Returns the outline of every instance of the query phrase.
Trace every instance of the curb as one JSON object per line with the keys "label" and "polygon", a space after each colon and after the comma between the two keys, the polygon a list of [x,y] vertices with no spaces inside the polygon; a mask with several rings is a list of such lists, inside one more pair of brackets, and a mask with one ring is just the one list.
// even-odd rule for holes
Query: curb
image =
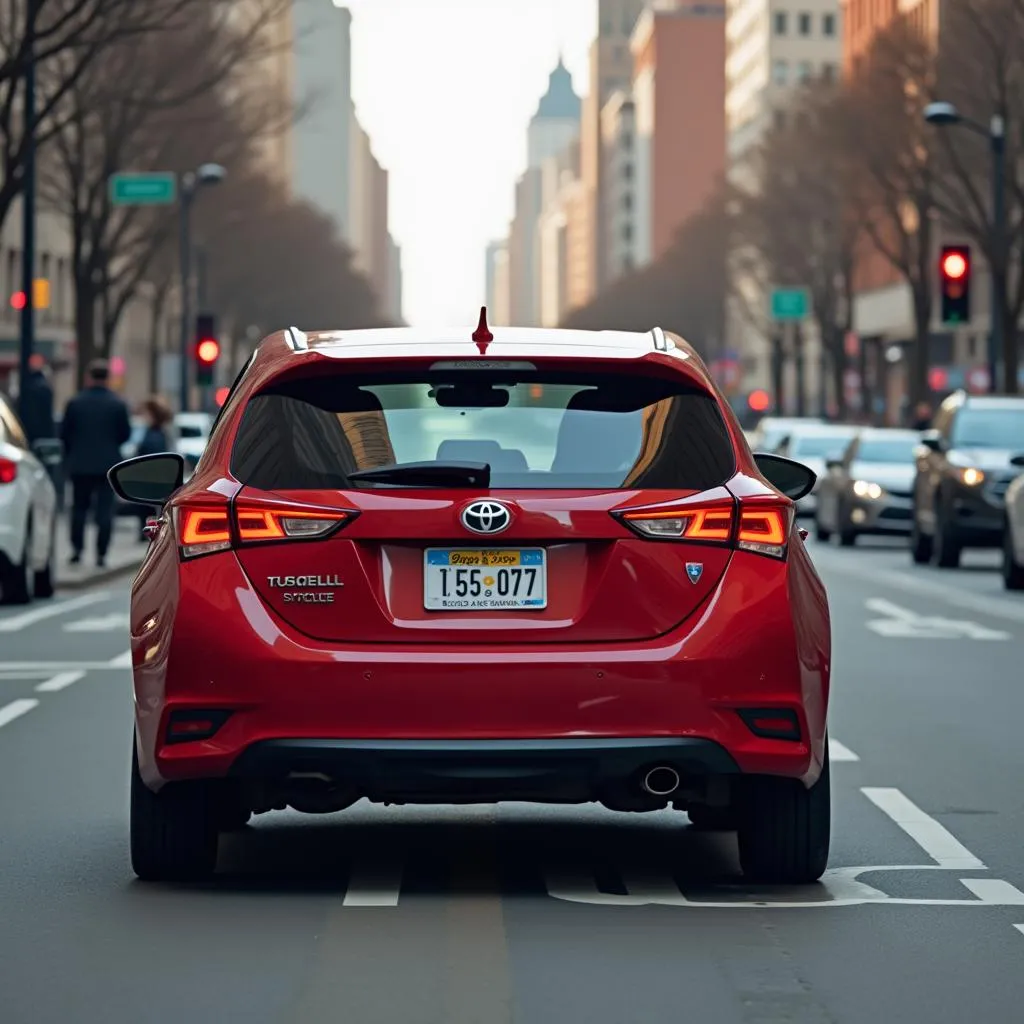
{"label": "curb", "polygon": [[56,579],[55,589],[59,591],[74,591],[83,590],[99,584],[121,578],[128,575],[134,575],[141,566],[143,560],[140,556],[139,561],[115,567],[110,567],[96,571],[87,577],[76,580],[66,580]]}

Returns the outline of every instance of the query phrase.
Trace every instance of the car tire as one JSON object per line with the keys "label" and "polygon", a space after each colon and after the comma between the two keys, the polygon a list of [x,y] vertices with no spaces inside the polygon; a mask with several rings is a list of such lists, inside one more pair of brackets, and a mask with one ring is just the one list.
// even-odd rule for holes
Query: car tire
{"label": "car tire", "polygon": [[130,845],[132,869],[143,881],[200,881],[208,878],[215,872],[219,830],[209,788],[201,782],[171,783],[156,794],[145,785],[139,772],[137,751],[133,742],[130,802]]}
{"label": "car tire", "polygon": [[831,539],[832,531],[822,526],[820,522],[816,518],[815,523],[815,538],[817,541],[826,543]]}
{"label": "car tire", "polygon": [[810,884],[818,881],[826,869],[829,855],[831,822],[830,770],[826,744],[826,755],[819,779],[809,789],[798,779],[764,776],[750,776],[744,788],[738,823],[739,861],[745,876],[754,881],[772,883]]}
{"label": "car tire", "polygon": [[1016,561],[1010,524],[1006,522],[1004,531],[1002,570],[1002,576],[1005,589],[1013,591],[1024,590],[1024,566]]}
{"label": "car tire", "polygon": [[44,567],[34,573],[33,584],[33,596],[38,599],[48,599],[54,596],[55,588],[53,568],[54,556],[56,548],[55,537],[56,523],[54,519],[54,524],[51,530],[51,541],[47,561]]}
{"label": "car tire", "polygon": [[943,506],[939,504],[936,508],[936,525],[933,554],[933,559],[936,565],[941,568],[959,568],[962,550],[961,546],[957,539],[954,527],[947,522],[947,518],[943,510]]}
{"label": "car tire", "polygon": [[916,512],[915,512],[912,521],[909,543],[913,564],[927,564],[931,561],[933,549],[933,538],[922,533],[918,524]]}
{"label": "car tire", "polygon": [[705,805],[695,805],[688,808],[686,812],[692,826],[700,830],[715,831],[734,831],[737,827],[737,815],[735,809],[731,807],[713,807]]}
{"label": "car tire", "polygon": [[32,544],[32,522],[30,518],[26,526],[24,551],[20,563],[9,566],[0,577],[0,601],[6,604],[17,605],[23,605],[29,603],[32,597],[30,555]]}
{"label": "car tire", "polygon": [[855,546],[858,535],[856,531],[845,527],[840,530],[839,537],[840,546],[845,547],[850,547]]}

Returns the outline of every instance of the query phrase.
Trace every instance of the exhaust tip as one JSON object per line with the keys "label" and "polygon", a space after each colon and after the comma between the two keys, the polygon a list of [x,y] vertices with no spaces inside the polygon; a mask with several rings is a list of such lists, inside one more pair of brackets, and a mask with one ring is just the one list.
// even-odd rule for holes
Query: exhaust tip
{"label": "exhaust tip", "polygon": [[647,772],[642,781],[642,786],[645,791],[656,796],[667,796],[676,790],[680,784],[680,777],[676,770],[667,766],[659,766]]}

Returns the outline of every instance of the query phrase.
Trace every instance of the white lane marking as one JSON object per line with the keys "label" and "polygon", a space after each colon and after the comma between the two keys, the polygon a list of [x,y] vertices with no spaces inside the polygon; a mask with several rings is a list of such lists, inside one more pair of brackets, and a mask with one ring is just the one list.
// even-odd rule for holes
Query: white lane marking
{"label": "white lane marking", "polygon": [[391,907],[398,906],[401,888],[402,868],[398,863],[375,863],[356,863],[352,867],[343,906],[352,907]]}
{"label": "white lane marking", "polygon": [[940,866],[949,868],[970,869],[985,869],[983,862],[972,854],[941,824],[918,807],[897,788],[862,787],[861,792],[889,817],[919,845]]}
{"label": "white lane marking", "polygon": [[1014,924],[1013,927],[1019,931],[1023,934],[1024,934],[1024,924]]}
{"label": "white lane marking", "polygon": [[1004,631],[990,629],[971,621],[953,620],[935,616],[922,616],[882,598],[873,598],[865,601],[865,607],[886,617],[881,619],[868,620],[865,626],[878,634],[892,638],[925,639],[968,639],[982,641],[1005,641],[1011,639],[1011,634]]}
{"label": "white lane marking", "polygon": [[835,739],[829,738],[829,759],[833,762],[856,762],[860,760],[859,756],[850,749]]}
{"label": "white lane marking", "polygon": [[129,623],[129,617],[126,613],[118,612],[114,612],[104,615],[79,619],[63,625],[63,632],[109,632],[117,630],[127,630]]}
{"label": "white lane marking", "polygon": [[132,651],[128,650],[112,659],[108,664],[110,668],[133,668]]}
{"label": "white lane marking", "polygon": [[[993,595],[986,595],[953,589],[937,580],[923,580],[912,576],[909,571],[904,573],[878,568],[863,568],[834,552],[819,560],[829,570],[865,581],[876,585],[883,584],[897,590],[915,594],[989,617],[1003,618],[1019,623],[1024,623],[1024,603],[1005,600]],[[821,546],[815,546],[816,560],[823,550]]]}
{"label": "white lane marking", "polygon": [[22,699],[16,700],[0,708],[0,727],[1,727],[13,721],[35,708],[40,703],[37,699]]}
{"label": "white lane marking", "polygon": [[0,632],[14,632],[43,620],[54,617],[107,600],[110,595],[108,591],[101,591],[62,601],[52,602],[46,605],[12,616],[0,619]]}
{"label": "white lane marking", "polygon": [[74,684],[85,676],[85,672],[80,670],[60,673],[53,676],[35,687],[36,692],[44,693],[53,692],[58,692]]}
{"label": "white lane marking", "polygon": [[966,878],[960,880],[962,884],[975,894],[978,899],[990,905],[1024,905],[1024,893],[1007,881],[1000,879]]}
{"label": "white lane marking", "polygon": [[55,661],[51,662],[33,661],[16,661],[4,662],[0,661],[0,675],[13,675],[20,674],[22,679],[26,673],[35,676],[50,675],[64,671],[89,670],[110,670],[124,666],[108,661],[89,662],[81,661]]}

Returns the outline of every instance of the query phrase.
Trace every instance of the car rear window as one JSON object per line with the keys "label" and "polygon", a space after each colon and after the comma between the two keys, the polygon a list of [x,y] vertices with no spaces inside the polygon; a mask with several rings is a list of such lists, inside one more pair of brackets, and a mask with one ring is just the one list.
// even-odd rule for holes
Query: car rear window
{"label": "car rear window", "polygon": [[393,487],[397,484],[349,480],[350,473],[398,464],[467,462],[488,464],[491,487],[556,489],[643,488],[702,490],[722,484],[734,473],[735,457],[723,417],[712,395],[663,378],[604,374],[455,371],[439,374],[355,376],[335,374],[281,381],[248,400],[232,452],[231,472],[244,484],[264,489],[344,489]]}

